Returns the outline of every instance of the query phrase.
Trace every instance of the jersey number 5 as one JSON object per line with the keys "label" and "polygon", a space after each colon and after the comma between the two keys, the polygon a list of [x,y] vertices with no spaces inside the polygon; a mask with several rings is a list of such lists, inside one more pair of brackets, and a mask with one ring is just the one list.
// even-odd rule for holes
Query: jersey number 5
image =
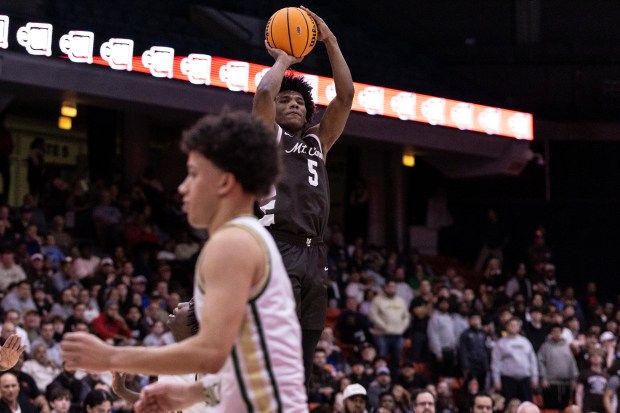
{"label": "jersey number 5", "polygon": [[316,170],[316,166],[319,164],[315,161],[310,159],[308,159],[308,168],[310,175],[308,178],[309,183],[313,186],[318,186],[318,175]]}

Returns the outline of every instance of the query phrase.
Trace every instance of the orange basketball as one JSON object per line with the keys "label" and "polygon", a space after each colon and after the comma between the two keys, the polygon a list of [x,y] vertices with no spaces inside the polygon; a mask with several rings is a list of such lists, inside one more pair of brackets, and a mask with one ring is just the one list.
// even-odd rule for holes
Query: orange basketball
{"label": "orange basketball", "polygon": [[303,9],[295,7],[287,7],[277,11],[272,15],[267,24],[265,32],[265,37],[270,47],[280,49],[292,56],[300,58],[307,55],[312,50],[316,43],[317,39],[317,30],[315,21]]}

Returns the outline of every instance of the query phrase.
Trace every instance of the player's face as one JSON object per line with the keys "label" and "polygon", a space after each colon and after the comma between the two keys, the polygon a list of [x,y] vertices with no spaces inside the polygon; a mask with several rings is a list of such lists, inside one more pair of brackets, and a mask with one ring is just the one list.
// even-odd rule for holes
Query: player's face
{"label": "player's face", "polygon": [[195,228],[207,228],[211,221],[217,197],[217,186],[223,172],[218,168],[209,160],[197,152],[191,151],[188,157],[187,164],[187,175],[185,179],[179,187],[179,192],[183,198],[183,211],[187,213],[189,223]]}
{"label": "player's face", "polygon": [[288,131],[297,131],[302,129],[306,122],[306,109],[304,100],[301,94],[295,91],[282,91],[277,95],[275,100],[276,106],[276,123]]}

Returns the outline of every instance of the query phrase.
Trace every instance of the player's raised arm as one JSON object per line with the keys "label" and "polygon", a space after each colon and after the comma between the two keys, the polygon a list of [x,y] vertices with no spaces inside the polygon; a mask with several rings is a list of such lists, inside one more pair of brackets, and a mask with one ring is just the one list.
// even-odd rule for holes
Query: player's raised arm
{"label": "player's raised arm", "polygon": [[322,145],[325,154],[341,135],[343,131],[351,109],[355,91],[350,70],[339,46],[336,37],[326,24],[323,19],[308,9],[302,6],[301,8],[305,10],[316,22],[318,33],[318,40],[324,43],[327,51],[331,66],[336,92],[336,96],[329,104],[318,126],[318,131],[312,131],[318,135]]}
{"label": "player's raised arm", "polygon": [[287,69],[293,64],[300,62],[303,58],[296,58],[287,54],[280,49],[272,48],[265,41],[265,45],[269,53],[275,60],[274,64],[265,74],[257,87],[256,93],[253,100],[253,106],[252,113],[260,118],[275,129],[276,129],[275,119],[276,115],[275,98],[279,92],[284,75]]}

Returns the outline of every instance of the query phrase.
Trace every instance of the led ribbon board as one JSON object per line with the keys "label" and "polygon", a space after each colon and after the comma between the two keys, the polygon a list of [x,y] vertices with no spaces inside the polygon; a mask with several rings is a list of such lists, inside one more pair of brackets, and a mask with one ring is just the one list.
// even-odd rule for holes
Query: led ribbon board
{"label": "led ribbon board", "polygon": [[[158,78],[176,79],[198,85],[225,88],[234,92],[247,92],[254,93],[268,66],[196,53],[177,57],[173,48],[155,45],[144,51],[135,51],[133,39],[115,38],[105,39],[96,49],[94,32],[73,30],[61,35],[58,45],[63,57],[73,62],[106,66],[115,70],[145,73]],[[533,140],[533,118],[531,114],[383,87],[354,82],[355,92],[353,110],[376,116],[384,116],[434,125],[507,137],[516,139]],[[19,45],[32,55],[41,56],[51,56],[53,47],[52,41],[53,25],[45,23],[30,22],[17,29],[15,37]],[[313,87],[313,98],[318,105],[327,106],[336,93],[332,78],[303,73],[296,73],[304,76]],[[7,48],[9,44],[9,16],[0,15],[0,48]]]}

